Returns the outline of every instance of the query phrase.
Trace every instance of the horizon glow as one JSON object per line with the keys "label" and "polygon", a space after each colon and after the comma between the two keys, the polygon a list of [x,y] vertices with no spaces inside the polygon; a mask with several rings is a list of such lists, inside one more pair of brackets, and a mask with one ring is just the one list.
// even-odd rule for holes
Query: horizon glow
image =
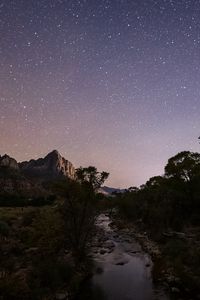
{"label": "horizon glow", "polygon": [[152,176],[163,174],[165,165],[170,157],[183,150],[198,151],[200,147],[198,143],[200,111],[200,2],[195,0],[160,0],[112,1],[108,0],[98,1],[91,0],[73,1],[61,0],[55,1],[41,0],[2,1],[0,5],[0,31],[1,35],[0,52],[0,155],[6,153],[19,161],[42,157],[55,148],[76,167],[94,165],[100,171],[106,171],[111,174],[105,184],[120,188],[141,185]]}

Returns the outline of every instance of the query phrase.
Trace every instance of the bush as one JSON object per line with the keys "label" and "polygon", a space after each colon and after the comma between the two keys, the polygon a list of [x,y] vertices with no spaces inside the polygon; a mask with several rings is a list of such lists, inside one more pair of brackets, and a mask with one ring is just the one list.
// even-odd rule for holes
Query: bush
{"label": "bush", "polygon": [[10,232],[10,228],[8,224],[6,222],[0,221],[0,236],[4,237],[8,237]]}

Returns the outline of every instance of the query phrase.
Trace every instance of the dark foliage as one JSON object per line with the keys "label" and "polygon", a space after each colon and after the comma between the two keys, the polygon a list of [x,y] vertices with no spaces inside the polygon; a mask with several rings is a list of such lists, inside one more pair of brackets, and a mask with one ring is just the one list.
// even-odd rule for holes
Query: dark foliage
{"label": "dark foliage", "polygon": [[50,205],[54,203],[56,199],[56,197],[55,195],[51,195],[44,197],[44,196],[28,198],[23,196],[14,194],[13,195],[7,194],[3,194],[5,195],[0,195],[0,207],[20,207],[35,206],[39,206]]}
{"label": "dark foliage", "polygon": [[143,221],[141,222],[148,225],[151,230],[159,234],[166,230],[180,230],[189,225],[200,225],[200,220],[199,216],[200,212],[200,153],[182,152],[169,159],[167,166],[165,168],[165,175],[152,177],[143,185],[138,189],[130,189],[123,194],[118,195],[116,202],[117,201],[120,212],[130,219]]}

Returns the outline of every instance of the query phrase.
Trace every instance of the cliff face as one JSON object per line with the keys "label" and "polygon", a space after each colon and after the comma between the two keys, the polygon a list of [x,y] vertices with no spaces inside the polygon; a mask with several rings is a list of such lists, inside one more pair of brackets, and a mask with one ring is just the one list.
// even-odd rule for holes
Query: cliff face
{"label": "cliff face", "polygon": [[75,169],[71,163],[60,155],[58,151],[54,150],[45,157],[35,160],[31,160],[28,162],[17,163],[15,159],[8,156],[9,155],[0,156],[0,195],[5,194],[18,194],[31,195],[44,194],[49,191],[44,188],[42,183],[46,181],[51,180],[62,178],[68,178],[75,179]]}
{"label": "cliff face", "polygon": [[15,170],[19,170],[19,167],[17,161],[13,158],[12,158],[5,154],[4,156],[0,156],[0,168],[9,168]]}
{"label": "cliff face", "polygon": [[0,194],[6,193],[11,194],[16,194],[14,193],[21,194],[27,194],[25,195],[31,194],[34,190],[34,195],[36,190],[37,192],[39,189],[37,188],[29,181],[25,178],[21,178],[5,177],[1,178],[0,176],[0,185],[1,189],[0,190]]}
{"label": "cliff face", "polygon": [[46,156],[44,158],[40,158],[36,160],[31,160],[28,162],[23,162],[19,164],[19,166],[23,173],[31,177],[39,177],[43,180],[49,180],[64,177],[75,179],[75,169],[71,162],[70,162],[61,156],[57,150],[55,150],[51,152]]}
{"label": "cliff face", "polygon": [[0,194],[4,194],[4,193],[8,194],[12,194],[16,193],[19,194],[24,193],[28,194],[33,188],[33,184],[21,174],[19,166],[16,160],[7,155],[3,155],[5,156],[0,156]]}

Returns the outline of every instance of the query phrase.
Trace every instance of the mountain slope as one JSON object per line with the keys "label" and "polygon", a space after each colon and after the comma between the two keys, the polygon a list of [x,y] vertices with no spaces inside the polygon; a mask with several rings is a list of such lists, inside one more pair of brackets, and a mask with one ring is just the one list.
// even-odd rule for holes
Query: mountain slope
{"label": "mountain slope", "polygon": [[6,154],[4,156],[0,156],[0,168],[9,168],[15,170],[19,170],[19,167],[17,161],[13,158],[12,158]]}
{"label": "mountain slope", "polygon": [[21,170],[24,174],[29,176],[32,177],[38,177],[42,179],[42,181],[49,180],[57,179],[58,178],[65,177],[73,179],[75,178],[75,169],[71,162],[70,162],[60,155],[60,153],[56,150],[54,150],[48,154],[43,158],[40,158],[36,160],[33,160],[33,159],[28,162],[23,162],[19,164],[19,166]]}
{"label": "mountain slope", "polygon": [[28,162],[17,163],[15,159],[11,157],[6,154],[0,157],[0,196],[5,195],[18,195],[31,196],[35,197],[39,195],[44,195],[49,193],[49,190],[46,188],[44,183],[47,181],[56,180],[62,178],[68,178],[75,179],[75,169],[71,162],[70,162],[61,156],[58,151],[54,150],[48,154],[43,158],[40,158],[36,160],[31,160]]}
{"label": "mountain slope", "polygon": [[18,164],[16,160],[8,155],[3,155],[5,156],[0,156],[0,195],[5,194],[29,194],[32,192],[37,193],[38,190],[39,192],[39,188],[37,188],[37,190],[33,183],[24,176],[21,172]]}

